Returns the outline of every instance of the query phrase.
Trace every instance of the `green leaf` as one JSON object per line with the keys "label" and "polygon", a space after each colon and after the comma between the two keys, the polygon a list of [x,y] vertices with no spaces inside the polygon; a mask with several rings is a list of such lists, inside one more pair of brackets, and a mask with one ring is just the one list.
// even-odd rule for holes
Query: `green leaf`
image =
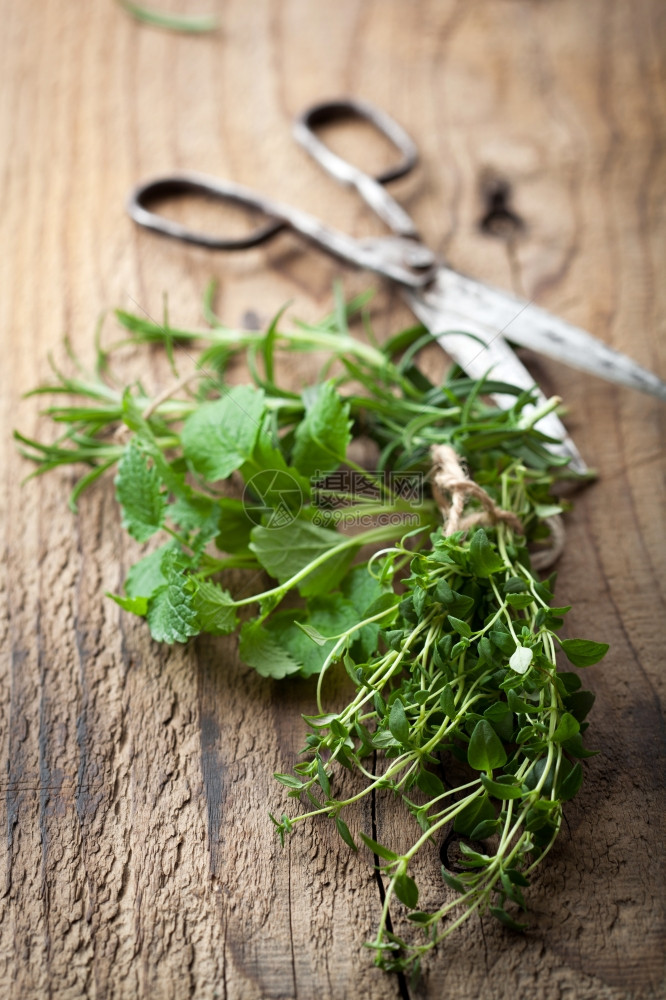
{"label": "green leaf", "polygon": [[429,771],[424,769],[419,772],[416,781],[418,788],[426,795],[430,798],[434,798],[444,793],[444,785],[438,776]]}
{"label": "green leaf", "polygon": [[205,525],[209,527],[211,538],[214,534],[213,528],[215,527],[218,515],[218,504],[210,498],[194,494],[194,495],[180,497],[169,506],[168,514],[170,519],[185,531],[193,531],[201,528]]}
{"label": "green leaf", "polygon": [[194,471],[211,483],[226,478],[251,457],[260,427],[264,408],[264,393],[250,386],[234,386],[221,399],[201,404],[185,421],[182,431],[181,438],[184,454]]}
{"label": "green leaf", "polygon": [[477,577],[486,578],[505,568],[502,558],[490,542],[483,528],[478,528],[473,535],[470,545],[470,566]]}
{"label": "green leaf", "polygon": [[234,600],[228,591],[222,589],[218,584],[205,580],[195,581],[195,588],[193,598],[193,606],[195,610],[200,631],[216,635],[229,634],[237,628],[238,620]]}
{"label": "green leaf", "polygon": [[193,606],[193,595],[188,585],[188,580],[175,553],[167,552],[163,559],[162,569],[167,579],[166,585],[161,588],[149,602],[147,618],[153,638],[157,641],[170,643],[179,642],[186,642],[188,638],[198,633],[199,629],[196,620],[196,612]]}
{"label": "green leaf", "polygon": [[306,521],[297,520],[282,528],[271,528],[260,525],[253,529],[250,547],[269,574],[282,584],[339,545],[350,543],[347,547],[331,556],[304,578],[298,588],[304,596],[331,592],[344,574],[354,554],[354,546],[339,533]]}
{"label": "green leaf", "polygon": [[512,776],[507,776],[510,780],[506,783],[499,780],[492,780],[482,773],[481,778],[482,784],[489,794],[498,799],[505,800],[520,798],[523,794],[520,787],[516,783]]}
{"label": "green leaf", "polygon": [[495,834],[498,830],[500,826],[499,820],[484,820],[473,828],[469,836],[472,841],[482,841]]}
{"label": "green leaf", "polygon": [[514,608],[519,610],[524,609],[531,605],[535,601],[531,594],[523,594],[509,593],[506,597],[507,604]]}
{"label": "green leaf", "polygon": [[572,664],[578,667],[584,668],[595,664],[601,660],[606,654],[609,648],[608,643],[601,643],[588,640],[578,639],[566,639],[561,641],[561,645],[567,657]]}
{"label": "green leaf", "polygon": [[276,780],[287,787],[294,789],[301,789],[303,785],[302,781],[290,774],[276,773],[273,776]]}
{"label": "green leaf", "polygon": [[507,691],[508,706],[511,712],[518,714],[533,714],[538,711],[538,705],[529,703],[519,697],[512,688]]}
{"label": "green leaf", "polygon": [[162,587],[167,583],[167,579],[162,569],[162,562],[166,552],[177,552],[179,548],[177,541],[171,540],[164,545],[135,563],[130,569],[126,578],[124,588],[129,597],[142,597],[150,598]]}
{"label": "green leaf", "polygon": [[578,722],[572,714],[565,712],[560,718],[558,725],[553,734],[552,739],[556,742],[563,742],[571,738],[579,732],[580,726]]}
{"label": "green leaf", "polygon": [[358,848],[346,823],[340,817],[336,816],[335,819],[335,824],[339,834],[345,843],[355,851],[359,849]]}
{"label": "green leaf", "polygon": [[272,528],[279,528],[289,524],[299,515],[305,501],[311,497],[311,483],[294,467],[288,466],[280,447],[280,438],[273,440],[275,432],[271,416],[267,415],[257,436],[251,458],[241,466],[240,472],[246,483],[242,501],[246,519],[254,524],[263,524]]}
{"label": "green leaf", "polygon": [[456,709],[453,692],[451,687],[448,683],[442,690],[440,697],[440,705],[446,716],[450,719],[456,718]]}
{"label": "green leaf", "polygon": [[408,874],[404,873],[396,877],[394,884],[394,892],[396,896],[403,904],[413,910],[418,905],[419,892],[418,888],[414,880]]}
{"label": "green leaf", "polygon": [[495,906],[490,906],[489,910],[492,915],[502,923],[509,928],[516,931],[523,931],[527,927],[527,923],[520,923],[514,920],[503,908]]}
{"label": "green leaf", "polygon": [[296,429],[294,446],[292,454],[292,463],[306,476],[324,475],[337,469],[346,456],[346,451],[351,439],[349,412],[349,404],[342,399],[337,391],[333,382],[327,381],[304,391],[302,395],[306,408],[305,416]]}
{"label": "green leaf", "polygon": [[310,625],[302,623],[295,619],[294,623],[308,638],[319,646],[323,646],[331,640],[327,637],[322,635],[317,629]]}
{"label": "green leaf", "polygon": [[442,877],[445,883],[459,893],[463,894],[467,891],[467,887],[457,878],[448,872],[442,864],[441,871]]}
{"label": "green leaf", "polygon": [[116,489],[116,497],[122,508],[122,523],[130,535],[140,542],[146,541],[163,526],[166,500],[162,482],[158,472],[154,465],[149,465],[149,461],[132,439],[126,447],[118,466],[118,471],[114,481]]}
{"label": "green leaf", "polygon": [[448,620],[451,625],[458,634],[465,638],[470,638],[472,634],[470,626],[464,621],[450,615],[449,614]]}
{"label": "green leaf", "polygon": [[187,33],[206,33],[216,30],[219,26],[217,18],[213,15],[183,15],[163,12],[134,3],[129,0],[117,0],[120,6],[137,20],[154,26],[173,31]]}
{"label": "green leaf", "polygon": [[400,744],[405,745],[409,742],[410,728],[401,699],[397,698],[393,703],[390,710],[389,719],[389,728],[392,735]]}
{"label": "green leaf", "polygon": [[370,850],[377,856],[389,861],[393,861],[397,859],[398,855],[389,849],[381,845],[361,831],[360,836],[366,846]]}
{"label": "green leaf", "polygon": [[215,545],[221,552],[234,553],[248,549],[251,531],[255,524],[248,515],[245,504],[238,500],[224,497],[216,499],[216,506],[219,512],[218,517],[218,529],[215,539]]}
{"label": "green leaf", "polygon": [[500,630],[491,630],[489,633],[489,637],[492,643],[500,649],[504,654],[511,655],[516,650],[516,644],[513,638],[508,632],[504,632]]}
{"label": "green leaf", "polygon": [[319,784],[327,800],[330,798],[330,782],[321,759],[317,756],[316,760],[317,768],[317,776]]}
{"label": "green leaf", "polygon": [[579,722],[583,722],[595,702],[595,696],[592,692],[585,690],[579,690],[568,694],[565,700],[565,705]]}
{"label": "green leaf", "polygon": [[261,676],[280,679],[299,671],[300,665],[282,645],[257,621],[248,621],[242,626],[240,634],[239,653],[242,660],[248,665],[254,667]]}
{"label": "green leaf", "polygon": [[471,736],[467,755],[469,765],[475,770],[489,772],[496,768],[504,765],[507,760],[507,755],[501,742],[488,720],[482,719],[476,725]]}
{"label": "green leaf", "polygon": [[[335,640],[323,638],[327,635],[336,635],[345,631],[357,622],[356,612],[350,602],[337,592],[326,597],[315,597],[308,600],[306,610],[281,611],[273,614],[265,623],[265,628],[285,650],[289,652],[293,659],[301,664],[301,672],[305,677],[319,673],[327,657],[335,644]],[[313,642],[315,635],[320,638]]]}
{"label": "green leaf", "polygon": [[561,801],[568,801],[576,795],[582,785],[583,775],[582,765],[577,761],[566,776],[558,782],[558,795]]}
{"label": "green leaf", "polygon": [[109,597],[124,610],[142,617],[146,615],[148,607],[148,599],[142,596],[136,597],[127,597],[107,592],[107,596]]}
{"label": "green leaf", "polygon": [[580,732],[562,742],[562,746],[568,753],[577,758],[582,759],[596,755],[600,752],[588,750],[584,747]]}
{"label": "green leaf", "polygon": [[476,797],[461,810],[456,816],[454,820],[454,832],[469,836],[479,823],[485,820],[495,820],[495,810],[485,790],[482,795]]}

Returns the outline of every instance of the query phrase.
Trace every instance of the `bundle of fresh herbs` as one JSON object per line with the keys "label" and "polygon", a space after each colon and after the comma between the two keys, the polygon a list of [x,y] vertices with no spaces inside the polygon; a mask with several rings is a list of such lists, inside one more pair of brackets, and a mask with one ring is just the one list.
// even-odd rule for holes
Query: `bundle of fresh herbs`
{"label": "bundle of fresh herbs", "polygon": [[[133,344],[163,344],[173,362],[175,346],[204,342],[194,375],[152,399],[138,382],[126,388],[112,380],[110,352],[99,351],[95,373],[57,374],[57,382],[36,390],[78,398],[45,411],[64,431],[53,444],[15,435],[39,473],[67,463],[86,463],[90,468],[74,489],[72,507],[84,489],[113,466],[124,528],[140,543],[160,534],[162,542],[130,567],[122,595],[111,595],[124,610],[145,617],[155,640],[181,643],[200,632],[223,634],[239,630],[239,657],[265,677],[319,674],[316,711],[309,718],[304,760],[289,774],[275,775],[307,809],[273,819],[281,839],[307,818],[330,817],[349,848],[358,849],[343,815],[364,797],[385,788],[413,816],[413,844],[403,854],[361,834],[385,880],[385,893],[374,948],[378,965],[390,970],[417,970],[421,957],[473,913],[486,911],[516,929],[530,875],[557,838],[565,803],[581,786],[584,721],[594,699],[574,673],[557,669],[557,650],[578,668],[596,663],[607,651],[606,644],[557,636],[568,607],[552,607],[554,578],[540,581],[531,567],[530,550],[549,536],[548,521],[562,510],[551,489],[570,474],[525,410],[531,395],[487,378],[476,382],[454,369],[442,385],[431,382],[415,360],[430,338],[421,328],[406,329],[382,346],[351,337],[347,320],[366,298],[345,305],[338,296],[335,313],[319,324],[283,328],[279,316],[264,333],[229,330],[212,313],[210,292],[204,306],[212,329],[205,334],[179,330],[119,311],[117,316]],[[460,856],[454,864],[444,852],[441,905],[422,909],[410,866],[422,847],[456,839]],[[299,392],[280,385],[278,358],[309,350],[326,360],[317,381]],[[350,677],[350,700],[342,710],[327,713],[322,701],[322,678],[338,662]],[[393,933],[390,912],[395,898],[407,908],[417,937],[408,941]],[[233,595],[217,578],[230,568],[249,570],[253,592]],[[251,385],[229,385],[229,370],[240,355],[246,363]],[[363,789],[345,798],[344,770],[361,775]],[[486,398],[493,391],[513,396],[514,406],[501,411]],[[370,469],[354,460],[360,446],[377,456]],[[450,763],[464,779],[450,784]]]}

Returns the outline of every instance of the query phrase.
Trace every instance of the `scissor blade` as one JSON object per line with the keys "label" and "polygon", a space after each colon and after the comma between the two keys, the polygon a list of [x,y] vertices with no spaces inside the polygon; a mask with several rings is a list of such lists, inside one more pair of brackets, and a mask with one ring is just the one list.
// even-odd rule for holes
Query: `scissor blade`
{"label": "scissor blade", "polygon": [[568,323],[533,304],[443,267],[438,270],[435,287],[425,296],[432,305],[442,304],[449,316],[458,315],[457,328],[466,329],[467,317],[471,317],[491,335],[500,334],[511,342],[531,349],[580,370],[589,372],[607,380],[649,393],[666,400],[666,383],[627,356],[605,344],[582,329]]}
{"label": "scissor blade", "polygon": [[[461,313],[459,301],[451,294],[449,284],[446,280],[447,269],[441,268],[427,290],[404,290],[411,308],[419,319],[437,339],[447,354],[472,378],[479,379],[490,374],[492,378],[536,393],[536,408],[546,399],[528,371],[497,329],[489,331],[485,323],[479,323],[472,312]],[[586,464],[559,418],[553,411],[539,419],[537,426],[544,433],[560,441],[561,445],[549,445],[550,450],[566,457],[574,470],[582,474],[588,471]],[[507,408],[513,404],[514,397],[495,393],[493,397],[499,406]],[[524,412],[527,416],[532,408],[526,408]]]}

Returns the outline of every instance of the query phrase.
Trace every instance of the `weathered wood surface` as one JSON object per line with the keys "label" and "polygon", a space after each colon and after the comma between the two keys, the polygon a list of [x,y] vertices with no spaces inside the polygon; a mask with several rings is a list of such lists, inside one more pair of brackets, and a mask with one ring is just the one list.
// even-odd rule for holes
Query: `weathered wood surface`
{"label": "weathered wood surface", "polygon": [[[420,986],[411,989],[373,969],[362,943],[371,935],[379,909],[378,888],[366,854],[354,856],[323,825],[303,829],[280,851],[266,818],[285,801],[270,773],[288,768],[303,739],[300,714],[312,705],[313,685],[268,683],[237,664],[233,639],[162,649],[101,594],[118,586],[129,557],[108,480],[86,496],[77,519],[66,510],[67,473],[19,486],[27,471],[8,434],[17,423],[28,433],[38,429],[37,404],[20,396],[47,374],[46,353],[62,358],[61,335],[68,331],[77,352],[92,357],[92,329],[101,310],[120,304],[158,315],[167,289],[174,321],[197,324],[199,295],[211,275],[220,281],[219,311],[230,324],[242,323],[249,309],[263,322],[290,297],[301,315],[318,316],[330,305],[332,280],[342,269],[287,238],[242,256],[213,256],[137,233],[123,213],[124,196],[137,179],[172,168],[196,168],[255,185],[359,234],[376,225],[351,197],[322,176],[290,139],[290,117],[312,100],[348,92],[380,102],[411,130],[423,150],[419,175],[397,186],[428,240],[461,269],[534,298],[666,376],[664,325],[664,4],[652,2],[450,0],[220,3],[222,30],[212,37],[180,37],[137,25],[109,0],[93,4],[1,3],[0,66],[1,245],[3,599],[0,721],[2,772],[0,995],[15,997],[285,998],[492,997],[585,1000],[662,997],[664,969],[664,551],[663,404],[529,356],[528,361],[545,387],[567,397],[576,442],[601,475],[571,516],[557,592],[574,605],[569,630],[612,642],[611,655],[587,677],[597,696],[591,740],[606,751],[587,762],[584,790],[567,810],[566,830],[530,894],[534,923],[524,938],[474,919],[427,964]],[[488,213],[488,184],[509,185],[508,205],[523,225],[480,223]],[[394,296],[382,290],[374,312],[381,336],[409,318]],[[379,835],[402,822],[392,800],[376,800]],[[370,278],[344,272],[347,292],[365,288]],[[163,385],[164,370],[141,371],[154,388]],[[359,811],[353,827],[370,829],[370,816]]]}

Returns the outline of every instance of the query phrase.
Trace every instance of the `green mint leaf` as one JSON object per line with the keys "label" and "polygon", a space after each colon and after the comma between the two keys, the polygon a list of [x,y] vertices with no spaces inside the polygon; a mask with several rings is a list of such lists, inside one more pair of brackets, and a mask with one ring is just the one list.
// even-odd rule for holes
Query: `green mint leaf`
{"label": "green mint leaf", "polygon": [[[334,548],[349,541],[339,533],[306,521],[297,520],[282,528],[271,528],[260,525],[252,530],[250,548],[268,573],[282,583],[308,567],[312,562],[328,553]],[[305,576],[298,586],[299,591],[305,596],[331,592],[344,575],[354,554],[354,544],[349,545],[322,562],[322,564]]]}
{"label": "green mint leaf", "polygon": [[323,646],[330,641],[328,637],[324,636],[314,627],[300,622],[294,619],[294,623],[308,638],[319,646]]}
{"label": "green mint leaf", "polygon": [[201,404],[185,421],[181,437],[184,454],[194,471],[211,483],[226,478],[251,457],[260,428],[264,409],[264,393],[249,386],[235,386],[226,392],[222,398]]}
{"label": "green mint leaf", "polygon": [[595,664],[601,660],[606,654],[609,648],[608,643],[601,643],[588,640],[578,639],[566,639],[561,641],[561,645],[567,657],[572,664],[581,668],[587,667]]}
{"label": "green mint leaf", "polygon": [[293,464],[306,476],[313,476],[318,473],[323,474],[336,470],[345,458],[347,449],[351,439],[349,412],[349,405],[340,396],[333,383],[329,381],[304,391],[303,398],[306,408],[305,416],[296,429],[292,460]]}
{"label": "green mint leaf", "polygon": [[228,553],[236,553],[247,549],[250,542],[251,531],[255,524],[248,515],[244,502],[224,497],[217,500],[216,505],[218,513],[218,529],[215,538],[215,545],[220,551]]}
{"label": "green mint leaf", "polygon": [[[301,672],[305,678],[319,673],[328,655],[335,644],[335,640],[325,638],[326,635],[337,635],[356,624],[357,618],[353,606],[340,594],[331,594],[330,597],[313,597],[309,599],[305,610],[279,611],[266,621],[265,627],[301,666]],[[319,636],[319,641],[313,642],[314,635]],[[358,680],[354,674],[353,681]]]}
{"label": "green mint leaf", "polygon": [[402,745],[406,745],[409,740],[410,728],[401,699],[397,698],[393,703],[390,710],[389,719],[389,729],[393,737]]}
{"label": "green mint leaf", "polygon": [[234,600],[228,591],[222,589],[218,584],[205,580],[192,581],[195,586],[192,603],[196,614],[196,622],[200,631],[216,635],[229,634],[237,628],[238,620]]}
{"label": "green mint leaf", "polygon": [[167,552],[163,558],[162,570],[168,582],[152,597],[149,603],[147,618],[153,638],[157,641],[169,643],[186,642],[188,638],[198,633],[199,629],[196,622],[196,612],[193,606],[193,598],[188,579],[182,568],[182,564],[175,553]]}
{"label": "green mint leaf", "polygon": [[148,459],[137,446],[133,439],[127,445],[120,461],[115,479],[116,497],[122,509],[122,523],[130,535],[140,542],[146,541],[163,526],[166,499],[161,478],[154,465],[150,465]]}
{"label": "green mint leaf", "polygon": [[248,519],[255,525],[262,523],[271,528],[278,528],[290,524],[299,513],[303,505],[311,496],[310,481],[295,468],[288,465],[280,448],[280,439],[273,440],[274,431],[272,419],[269,414],[264,420],[261,430],[257,437],[250,460],[241,466],[241,473],[246,483],[243,495],[243,505]]}
{"label": "green mint leaf", "polygon": [[469,765],[475,770],[489,772],[504,765],[508,759],[503,746],[495,731],[489,722],[484,719],[477,722],[470,739],[467,756]]}
{"label": "green mint leaf", "polygon": [[470,564],[473,571],[478,577],[486,578],[505,568],[504,563],[498,552],[491,544],[483,528],[478,528],[471,539],[470,548]]}
{"label": "green mint leaf", "polygon": [[129,597],[143,597],[150,598],[162,587],[167,583],[167,579],[162,569],[162,562],[166,552],[176,552],[179,547],[177,542],[170,540],[170,541],[136,562],[130,569],[126,578],[124,588]]}
{"label": "green mint leaf", "polygon": [[142,617],[146,615],[148,607],[148,601],[146,597],[127,597],[107,592],[107,596],[109,597],[124,610]]}
{"label": "green mint leaf", "polygon": [[262,676],[279,679],[299,671],[301,666],[281,644],[257,621],[248,621],[242,626],[240,634],[239,654],[244,663],[252,667]]}
{"label": "green mint leaf", "polygon": [[389,861],[393,861],[397,859],[397,854],[361,832],[360,836],[366,846],[370,850],[377,856]]}
{"label": "green mint leaf", "polygon": [[[327,657],[336,641],[325,638],[326,635],[337,635],[352,627],[358,620],[353,606],[340,594],[333,594],[327,597],[316,597],[308,599],[306,611],[281,611],[274,614],[266,621],[265,627],[301,666],[302,676],[309,676],[320,672]],[[315,635],[319,636],[318,641],[312,641]]]}
{"label": "green mint leaf", "polygon": [[[169,506],[168,514],[170,519],[182,529],[186,531],[194,531],[210,523],[211,528],[217,524],[218,510],[217,503],[209,497],[194,495],[180,497]],[[214,530],[210,537],[213,537]]]}
{"label": "green mint leaf", "polygon": [[413,910],[418,905],[419,892],[418,888],[414,880],[405,873],[396,877],[394,884],[394,891],[396,896],[403,904]]}

